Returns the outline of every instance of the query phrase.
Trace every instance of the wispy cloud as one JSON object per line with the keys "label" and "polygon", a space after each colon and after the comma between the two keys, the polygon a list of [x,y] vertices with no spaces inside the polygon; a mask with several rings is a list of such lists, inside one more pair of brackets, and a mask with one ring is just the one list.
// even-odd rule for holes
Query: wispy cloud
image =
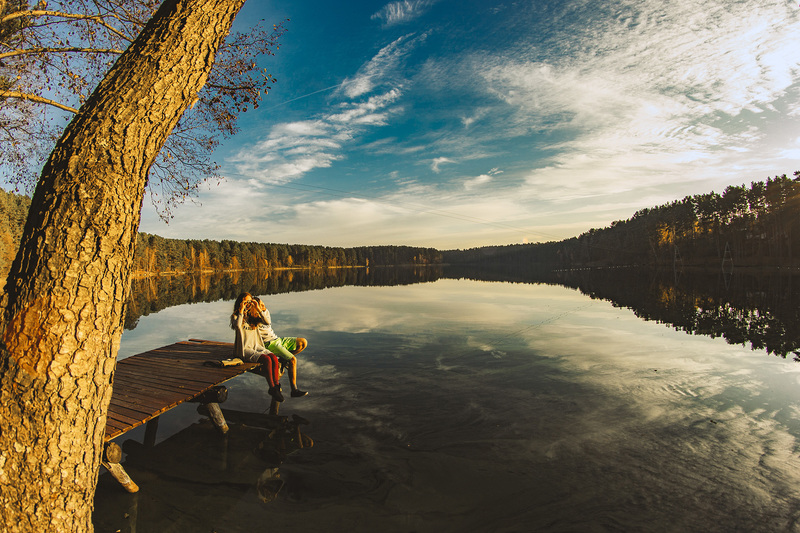
{"label": "wispy cloud", "polygon": [[376,55],[363,65],[359,69],[353,77],[345,79],[342,84],[341,92],[348,98],[355,98],[372,91],[378,85],[392,80],[396,80],[400,74],[404,59],[412,49],[425,39],[425,35],[417,36],[410,34],[401,37],[382,48]]}
{"label": "wispy cloud", "polygon": [[464,181],[464,189],[469,191],[474,189],[479,186],[484,185],[491,182],[493,178],[487,174],[483,174],[473,178]]}
{"label": "wispy cloud", "polygon": [[460,123],[471,130],[464,148],[472,151],[475,144],[527,139],[550,152],[549,164],[536,163],[528,183],[551,199],[587,198],[597,194],[614,194],[659,182],[700,180],[734,170],[730,163],[766,141],[767,129],[749,125],[744,113],[762,114],[762,125],[797,82],[800,62],[792,39],[781,37],[800,33],[798,14],[788,4],[763,2],[758,6],[709,0],[662,3],[657,1],[615,2],[599,10],[580,3],[568,4],[562,18],[575,20],[585,27],[559,26],[545,42],[518,44],[515,48],[478,53],[428,66],[426,74],[438,76],[443,87],[464,87],[458,81],[479,79],[475,99],[485,105],[481,96],[493,97],[498,103],[489,114],[480,115],[484,128],[473,131],[476,115],[464,114]]}
{"label": "wispy cloud", "polygon": [[[335,106],[335,110],[310,120],[274,125],[265,138],[246,148],[227,160],[240,176],[257,179],[265,183],[280,184],[297,179],[315,169],[330,167],[333,162],[344,158],[345,146],[369,128],[385,126],[392,115],[402,112],[402,108],[396,104],[402,95],[402,81],[395,75],[403,58],[419,41],[420,37],[404,36],[384,47],[372,58],[362,66],[354,77],[345,80],[337,94],[346,99]],[[371,92],[386,86],[390,87],[384,92],[367,96]]]}
{"label": "wispy cloud", "polygon": [[342,143],[351,137],[351,132],[344,128],[337,127],[329,120],[320,120],[285,123],[274,126],[268,136],[250,148],[243,150],[229,161],[235,164],[238,174],[271,183],[285,183],[301,176],[314,168],[327,167],[334,161],[341,157],[340,152]]}
{"label": "wispy cloud", "polygon": [[446,157],[437,157],[432,160],[431,164],[431,168],[433,172],[437,173],[441,172],[440,166],[443,164],[451,163],[451,164],[456,162]]}
{"label": "wispy cloud", "polygon": [[371,17],[374,20],[381,20],[386,27],[409,22],[419,17],[427,11],[430,7],[436,3],[436,0],[403,0],[387,4]]}

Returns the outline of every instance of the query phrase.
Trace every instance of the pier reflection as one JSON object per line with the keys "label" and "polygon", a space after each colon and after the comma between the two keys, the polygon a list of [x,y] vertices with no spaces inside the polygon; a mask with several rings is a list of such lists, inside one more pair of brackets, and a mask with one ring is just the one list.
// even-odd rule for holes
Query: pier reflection
{"label": "pier reflection", "polygon": [[[107,504],[113,500],[117,509],[126,509],[122,516],[102,518],[115,523],[95,523],[96,528],[119,532],[153,531],[152,524],[163,524],[166,516],[175,531],[205,531],[213,524],[223,524],[226,516],[240,506],[264,505],[275,500],[290,482],[282,477],[282,468],[293,453],[313,447],[314,441],[304,432],[309,420],[297,415],[286,416],[278,414],[278,404],[272,403],[269,413],[257,413],[226,409],[222,410],[230,430],[223,436],[205,416],[195,423],[156,444],[157,418],[147,428],[143,442],[129,439],[122,443],[125,469],[140,483],[140,493],[128,494],[121,490],[108,475],[101,475],[98,488]],[[207,415],[202,405],[197,408],[198,414]]]}

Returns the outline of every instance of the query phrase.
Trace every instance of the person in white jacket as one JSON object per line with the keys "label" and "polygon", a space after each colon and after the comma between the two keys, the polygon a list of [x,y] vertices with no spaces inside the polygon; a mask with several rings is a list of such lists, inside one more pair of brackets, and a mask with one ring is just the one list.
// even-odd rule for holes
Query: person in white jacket
{"label": "person in white jacket", "polygon": [[269,394],[278,401],[284,401],[280,385],[281,369],[283,365],[288,366],[292,397],[301,397],[307,395],[307,391],[300,390],[297,386],[297,367],[295,355],[305,349],[308,343],[305,338],[290,337],[278,338],[271,326],[271,316],[262,302],[248,293],[241,293],[236,301],[231,319],[231,327],[236,333],[234,348],[235,356],[247,362],[261,362],[266,372],[262,372],[270,385]]}

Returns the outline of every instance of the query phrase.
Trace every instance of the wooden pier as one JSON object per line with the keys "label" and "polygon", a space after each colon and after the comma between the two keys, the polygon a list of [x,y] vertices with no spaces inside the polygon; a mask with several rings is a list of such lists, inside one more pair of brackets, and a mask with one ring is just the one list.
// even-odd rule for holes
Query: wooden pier
{"label": "wooden pier", "polygon": [[135,355],[118,361],[115,370],[112,396],[107,415],[103,464],[116,479],[130,492],[135,492],[139,489],[127,475],[119,463],[122,454],[120,448],[111,441],[127,432],[152,420],[167,411],[187,401],[201,402],[206,406],[213,421],[223,433],[228,429],[219,405],[227,395],[227,390],[220,385],[229,379],[260,367],[258,363],[244,363],[239,365],[220,367],[208,366],[206,362],[230,359],[233,355],[233,343],[191,339]]}

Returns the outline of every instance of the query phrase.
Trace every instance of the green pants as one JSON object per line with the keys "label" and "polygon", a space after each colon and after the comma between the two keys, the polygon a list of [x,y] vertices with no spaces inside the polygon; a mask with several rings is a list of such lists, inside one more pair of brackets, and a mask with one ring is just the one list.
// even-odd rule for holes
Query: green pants
{"label": "green pants", "polygon": [[290,360],[295,357],[291,352],[297,348],[297,337],[284,337],[282,338],[277,338],[273,340],[266,346],[268,350],[272,352],[281,359],[286,360]]}

